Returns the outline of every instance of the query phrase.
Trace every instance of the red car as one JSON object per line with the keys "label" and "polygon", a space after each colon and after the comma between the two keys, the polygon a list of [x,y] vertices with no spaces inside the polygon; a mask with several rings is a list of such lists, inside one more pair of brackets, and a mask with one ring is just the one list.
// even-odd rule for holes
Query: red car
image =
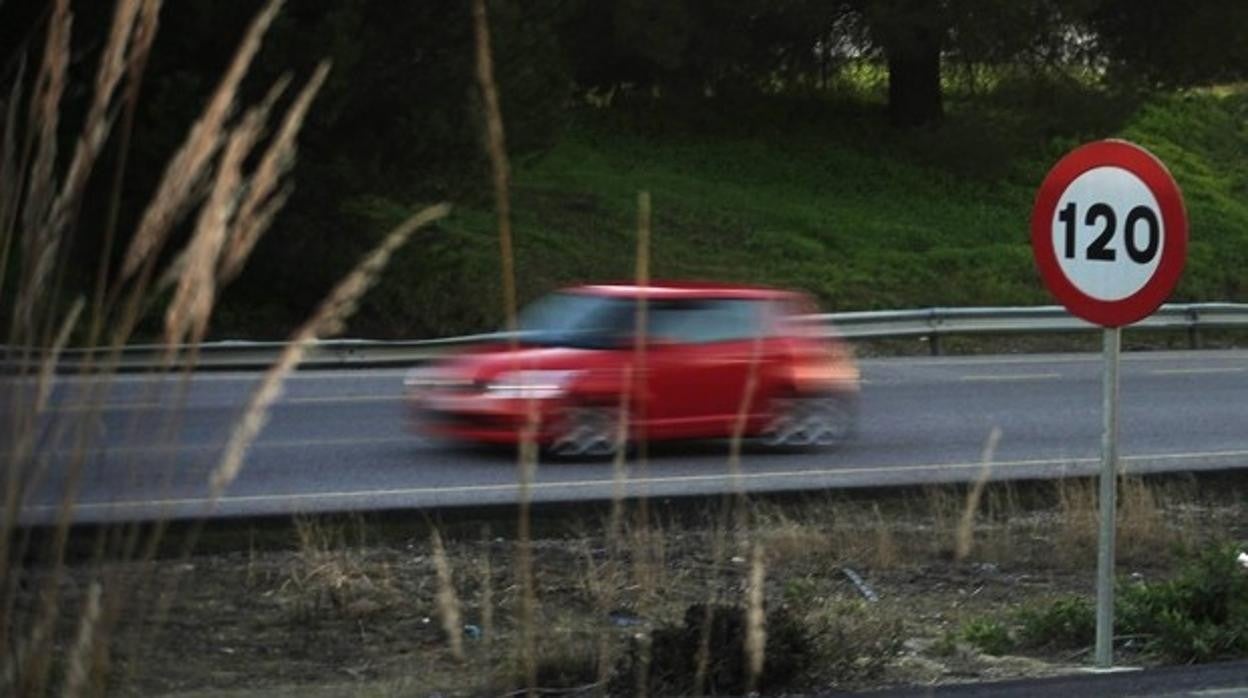
{"label": "red car", "polygon": [[405,379],[415,427],[428,435],[469,442],[518,443],[528,435],[555,457],[607,457],[634,441],[729,437],[738,432],[777,447],[830,447],[851,436],[860,377],[848,345],[801,324],[799,316],[812,312],[815,304],[804,294],[770,288],[684,283],[655,283],[644,287],[620,284],[578,286],[548,295],[522,311],[515,349],[509,344],[490,345],[412,371]]}

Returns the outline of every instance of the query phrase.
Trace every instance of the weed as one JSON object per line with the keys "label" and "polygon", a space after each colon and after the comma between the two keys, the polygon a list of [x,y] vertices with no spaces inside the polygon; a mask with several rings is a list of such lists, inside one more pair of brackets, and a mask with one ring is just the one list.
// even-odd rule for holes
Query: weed
{"label": "weed", "polygon": [[1204,662],[1222,658],[1241,657],[1248,653],[1248,576],[1237,561],[1238,545],[1223,544],[1206,547],[1186,564],[1176,579],[1157,583],[1130,583],[1122,587],[1119,594],[1118,613],[1122,631],[1142,636],[1146,650],[1174,663]]}
{"label": "weed", "polygon": [[963,639],[983,652],[987,654],[1000,656],[1008,653],[1014,649],[1016,645],[1015,641],[1007,625],[998,619],[992,618],[978,618],[967,621],[962,625],[960,633]]}
{"label": "weed", "polygon": [[1048,605],[1025,608],[1017,613],[1019,645],[1031,648],[1052,648],[1073,649],[1090,646],[1094,639],[1096,623],[1095,609],[1092,603],[1084,597],[1073,596],[1056,600]]}

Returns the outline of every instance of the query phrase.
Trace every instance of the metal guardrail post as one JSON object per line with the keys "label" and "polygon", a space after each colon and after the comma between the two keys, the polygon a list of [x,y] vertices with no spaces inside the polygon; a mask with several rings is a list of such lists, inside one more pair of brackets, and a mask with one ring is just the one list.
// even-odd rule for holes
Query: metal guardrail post
{"label": "metal guardrail post", "polygon": [[930,309],[928,319],[928,324],[930,328],[930,334],[928,335],[929,343],[929,348],[931,356],[941,356],[942,350],[938,325],[940,324],[939,309]]}
{"label": "metal guardrail post", "polygon": [[1188,332],[1189,348],[1193,350],[1200,349],[1202,344],[1199,326],[1200,318],[1198,308],[1192,307],[1187,310],[1186,315],[1188,322]]}

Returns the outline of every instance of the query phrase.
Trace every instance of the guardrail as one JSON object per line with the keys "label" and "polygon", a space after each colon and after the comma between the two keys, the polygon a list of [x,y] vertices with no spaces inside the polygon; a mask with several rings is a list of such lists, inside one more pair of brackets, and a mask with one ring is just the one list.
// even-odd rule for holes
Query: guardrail
{"label": "guardrail", "polygon": [[[803,321],[847,339],[874,339],[928,337],[932,354],[940,354],[940,337],[952,335],[1019,334],[1093,331],[1095,326],[1072,315],[1059,305],[1026,307],[940,308],[836,313],[806,316]],[[328,368],[415,365],[429,360],[453,347],[507,339],[502,332],[427,340],[393,341],[351,339],[324,340],[309,346],[300,368]],[[1222,303],[1167,304],[1131,329],[1186,330],[1191,348],[1199,348],[1202,330],[1248,328],[1248,304]],[[195,365],[205,369],[250,369],[270,365],[286,345],[281,342],[219,341],[199,345]],[[181,366],[191,348],[154,345],[132,345],[121,348],[115,364],[122,371],[148,370]],[[62,352],[59,365],[62,370],[73,370],[94,357],[98,360],[108,356],[109,349],[68,349]],[[40,356],[5,347],[0,349],[0,368],[11,371],[38,364]]]}
{"label": "guardrail", "polygon": [[[948,335],[988,334],[1027,334],[1096,331],[1097,326],[1074,316],[1061,306],[1035,306],[1030,307],[936,308],[917,310],[852,312],[810,316],[808,320],[822,326],[834,328],[843,338],[858,339],[928,337],[933,355],[940,353],[940,337]],[[1248,304],[1228,303],[1200,303],[1196,304],[1166,304],[1144,320],[1131,325],[1129,329],[1180,330],[1187,332],[1189,345],[1193,349],[1201,347],[1201,330],[1248,328]]]}

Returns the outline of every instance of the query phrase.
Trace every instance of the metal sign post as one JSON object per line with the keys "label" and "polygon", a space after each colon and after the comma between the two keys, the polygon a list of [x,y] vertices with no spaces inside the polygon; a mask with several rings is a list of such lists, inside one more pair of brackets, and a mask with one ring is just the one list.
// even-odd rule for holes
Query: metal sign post
{"label": "metal sign post", "polygon": [[1121,328],[1113,327],[1103,330],[1104,369],[1103,374],[1103,410],[1102,465],[1099,481],[1099,520],[1095,659],[1097,667],[1108,668],[1112,666],[1113,654],[1114,569],[1115,565],[1116,531],[1115,523],[1117,490],[1118,438],[1118,379],[1121,343]]}

